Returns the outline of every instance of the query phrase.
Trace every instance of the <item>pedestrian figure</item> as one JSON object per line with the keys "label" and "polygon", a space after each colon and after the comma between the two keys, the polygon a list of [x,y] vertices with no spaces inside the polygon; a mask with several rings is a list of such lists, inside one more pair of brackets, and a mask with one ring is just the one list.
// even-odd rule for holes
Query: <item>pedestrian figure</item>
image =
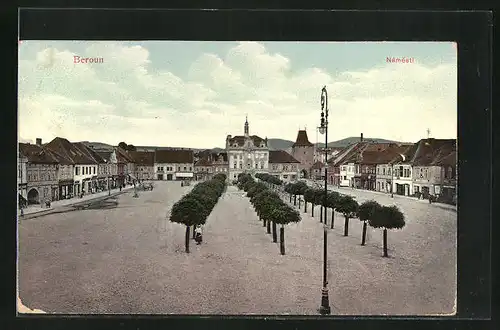
{"label": "pedestrian figure", "polygon": [[21,215],[22,216],[24,216],[24,208],[22,205],[20,209]]}
{"label": "pedestrian figure", "polygon": [[202,231],[201,226],[197,226],[195,229],[195,240],[198,246],[199,245],[200,245],[202,241]]}

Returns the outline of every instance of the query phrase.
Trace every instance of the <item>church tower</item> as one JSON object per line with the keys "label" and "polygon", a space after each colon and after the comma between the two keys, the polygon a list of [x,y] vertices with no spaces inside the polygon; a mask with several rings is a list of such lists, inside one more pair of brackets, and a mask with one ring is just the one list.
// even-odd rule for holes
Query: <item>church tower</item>
{"label": "church tower", "polygon": [[244,126],[244,135],[245,137],[249,137],[249,125],[247,116],[246,115],[246,120]]}
{"label": "church tower", "polygon": [[300,162],[299,167],[301,171],[301,177],[310,178],[310,174],[311,168],[314,163],[314,159],[315,147],[308,139],[307,133],[305,129],[303,130],[299,130],[296,141],[292,147],[292,156]]}

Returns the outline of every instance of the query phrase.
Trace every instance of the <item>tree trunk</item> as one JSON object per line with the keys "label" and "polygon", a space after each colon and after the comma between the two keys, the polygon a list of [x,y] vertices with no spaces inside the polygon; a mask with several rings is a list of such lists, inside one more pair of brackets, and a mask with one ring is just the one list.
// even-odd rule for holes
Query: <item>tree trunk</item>
{"label": "tree trunk", "polygon": [[284,234],[284,229],[283,225],[280,229],[280,251],[281,255],[285,255],[285,251]]}
{"label": "tree trunk", "polygon": [[267,220],[263,219],[263,226],[266,227],[266,221]]}
{"label": "tree trunk", "polygon": [[185,249],[186,253],[187,253],[191,252],[189,250],[189,246],[190,230],[190,226],[186,226],[185,239]]}
{"label": "tree trunk", "polygon": [[323,221],[323,207],[324,206],[320,205],[320,223],[324,222]]}
{"label": "tree trunk", "polygon": [[344,232],[344,236],[348,236],[348,231],[349,221],[349,217],[347,216],[345,216]]}
{"label": "tree trunk", "polygon": [[365,245],[366,239],[367,224],[366,221],[363,221],[362,239],[361,245]]}
{"label": "tree trunk", "polygon": [[294,206],[296,206],[297,196],[298,195],[294,195]]}
{"label": "tree trunk", "polygon": [[290,197],[289,201],[291,204],[292,200],[292,195],[290,192]]}
{"label": "tree trunk", "polygon": [[270,221],[267,221],[267,233],[270,234],[271,234],[271,225]]}
{"label": "tree trunk", "polygon": [[313,203],[311,203],[311,207],[312,211],[311,214],[313,218],[314,216],[314,210],[315,204]]}
{"label": "tree trunk", "polygon": [[384,228],[383,233],[383,247],[384,255],[382,256],[387,257],[388,257],[387,244],[387,229]]}
{"label": "tree trunk", "polygon": [[307,213],[307,203],[305,200],[304,205],[304,212]]}
{"label": "tree trunk", "polygon": [[192,233],[192,237],[194,240],[195,236],[195,227],[197,226],[191,226],[193,227]]}
{"label": "tree trunk", "polygon": [[299,196],[299,200],[298,207],[300,211],[301,203],[301,199]]}
{"label": "tree trunk", "polygon": [[273,220],[272,225],[272,232],[273,242],[276,243],[277,241],[277,229],[276,224]]}
{"label": "tree trunk", "polygon": [[331,229],[334,229],[335,211],[333,207],[332,209],[331,224]]}

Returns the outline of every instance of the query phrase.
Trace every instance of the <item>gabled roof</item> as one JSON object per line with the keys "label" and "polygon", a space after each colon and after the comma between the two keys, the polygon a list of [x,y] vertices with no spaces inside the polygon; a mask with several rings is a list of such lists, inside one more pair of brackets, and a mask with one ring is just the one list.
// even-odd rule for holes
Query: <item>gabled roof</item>
{"label": "gabled roof", "polygon": [[101,164],[106,162],[99,154],[83,143],[79,142],[75,143],[73,143],[73,145],[89,158],[92,159],[93,163]]}
{"label": "gabled roof", "polygon": [[283,150],[270,150],[269,153],[269,163],[300,163],[299,161],[295,159],[292,155]]}
{"label": "gabled roof", "polygon": [[365,147],[368,142],[357,142],[347,147],[339,153],[336,157],[329,161],[327,162],[330,164],[334,166],[338,166],[343,164],[348,163],[351,158],[358,153]]}
{"label": "gabled roof", "polygon": [[404,154],[405,160],[403,161],[401,156],[397,157],[391,161],[394,163],[409,163],[415,166],[430,166],[434,165],[439,166],[440,162],[450,162],[453,158],[452,153],[456,152],[456,139],[434,139],[423,139],[408,148]]}
{"label": "gabled roof", "polygon": [[96,152],[101,158],[107,162],[109,162],[113,151],[106,151],[100,150],[102,151],[96,151]]}
{"label": "gabled roof", "polygon": [[46,148],[54,152],[66,162],[74,164],[95,164],[97,161],[90,155],[87,150],[79,145],[82,143],[72,143],[66,139],[61,137],[57,137],[45,145],[45,149]]}
{"label": "gabled roof", "polygon": [[213,165],[212,162],[205,158],[202,158],[198,160],[198,161],[193,165],[197,167],[200,166],[211,166]]}
{"label": "gabled roof", "polygon": [[154,160],[155,154],[154,152],[140,151],[129,151],[128,153],[132,159],[133,159],[136,164],[144,166],[154,166]]}
{"label": "gabled roof", "polygon": [[127,163],[133,163],[134,161],[134,160],[126,151],[119,147],[116,147],[115,150],[116,155],[117,159],[117,163],[122,163],[120,164]]}
{"label": "gabled roof", "polygon": [[42,164],[57,164],[58,162],[56,157],[49,149],[33,144],[23,143],[19,143],[19,152],[27,158],[29,163]]}
{"label": "gabled roof", "polygon": [[[228,139],[229,145],[232,146],[236,143],[239,147],[243,147],[245,143],[246,137],[244,136],[235,136]],[[263,143],[266,148],[267,146],[267,139],[263,139],[260,137],[256,135],[252,135],[248,137],[252,140],[252,141],[255,146],[259,147]]]}
{"label": "gabled roof", "polygon": [[387,164],[393,159],[405,151],[408,147],[399,145],[394,143],[376,143],[368,142],[363,147],[358,149],[358,152],[351,153],[348,158],[345,159],[345,162],[349,163],[350,162],[369,165],[383,164]]}
{"label": "gabled roof", "polygon": [[291,146],[293,147],[300,146],[313,146],[313,145],[308,139],[307,133],[306,130],[299,130],[298,133],[295,143]]}
{"label": "gabled roof", "polygon": [[192,150],[156,150],[155,153],[155,163],[193,163],[194,159]]}

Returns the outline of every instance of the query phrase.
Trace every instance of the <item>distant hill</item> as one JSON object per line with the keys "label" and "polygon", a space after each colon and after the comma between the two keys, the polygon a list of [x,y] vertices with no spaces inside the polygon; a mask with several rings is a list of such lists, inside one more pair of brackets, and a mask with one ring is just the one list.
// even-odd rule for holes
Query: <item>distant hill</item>
{"label": "distant hill", "polygon": [[113,146],[111,145],[99,142],[93,142],[85,141],[81,141],[83,144],[94,149],[98,149],[111,150],[113,149]]}
{"label": "distant hill", "polygon": [[287,140],[276,138],[271,138],[269,139],[268,140],[268,145],[271,150],[285,150],[289,148],[291,148],[294,143],[295,142]]}
{"label": "distant hill", "polygon": [[[355,143],[360,141],[360,137],[349,137],[337,141],[329,142],[327,146],[332,147],[344,148]],[[396,141],[379,138],[363,138],[363,141],[369,141],[377,143],[404,143],[402,142]],[[321,147],[324,147],[324,143],[317,144]]]}
{"label": "distant hill", "polygon": [[[275,150],[285,150],[291,148],[294,143],[293,141],[275,138],[269,138],[268,143],[270,149]],[[354,143],[359,142],[360,138],[358,137],[348,137],[350,138],[345,138],[337,141],[329,142],[328,145],[330,147],[340,148],[344,148]],[[370,141],[380,143],[400,143],[402,142],[395,141],[379,138],[364,138],[363,141]],[[318,143],[318,147],[324,147],[324,143]]]}
{"label": "distant hill", "polygon": [[[278,138],[268,138],[268,145],[271,150],[283,150],[287,151],[291,150],[294,141],[287,140]],[[360,137],[349,137],[337,141],[329,142],[328,145],[329,147],[340,148],[344,148],[357,142],[359,142]],[[149,146],[136,146],[138,151],[145,150],[152,150],[159,149],[157,150],[174,149],[191,149],[196,152],[205,150],[207,149],[195,148],[171,147]],[[99,149],[112,150],[114,146],[105,143],[97,142],[82,141],[86,146],[91,146],[95,149]],[[380,143],[401,143],[406,144],[405,142],[401,142],[395,141],[379,138],[364,138],[363,141],[370,141]],[[212,151],[218,153],[226,150],[223,148],[216,147],[211,149]],[[323,147],[325,143],[319,143],[318,146]]]}

